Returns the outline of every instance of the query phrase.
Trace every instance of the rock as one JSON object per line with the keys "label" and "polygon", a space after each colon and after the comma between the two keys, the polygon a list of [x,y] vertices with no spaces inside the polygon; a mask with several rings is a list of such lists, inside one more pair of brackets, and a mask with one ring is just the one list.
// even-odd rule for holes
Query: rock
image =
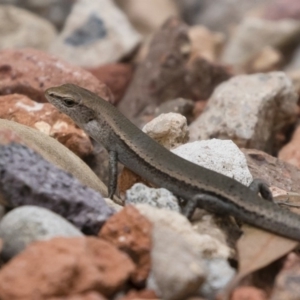
{"label": "rock", "polygon": [[83,185],[70,174],[58,168],[47,161],[40,155],[25,146],[18,144],[9,144],[11,145],[0,146],[0,189],[6,204],[10,207],[15,207],[23,205],[34,205],[43,207],[51,210],[64,217],[75,225],[79,229],[88,234],[97,234],[100,228],[109,216],[113,214],[113,209],[108,207],[101,195],[94,190]]}
{"label": "rock", "polygon": [[133,121],[136,125],[143,125],[153,118],[155,108],[166,101],[181,97],[194,100],[201,99],[205,99],[209,97],[216,85],[225,80],[230,76],[228,71],[219,65],[213,64],[208,61],[201,56],[192,55],[191,49],[192,49],[188,34],[188,26],[177,18],[169,18],[151,40],[148,52],[145,59],[139,64],[136,70],[132,81],[128,88],[124,97],[119,104],[119,108],[124,115]]}
{"label": "rock", "polygon": [[204,26],[196,25],[198,26],[191,26],[188,31],[188,34],[191,41],[191,48],[192,46],[191,52],[195,55],[200,55],[207,60],[211,62],[216,62],[219,56],[224,45],[225,38],[224,35],[218,32],[213,32]]}
{"label": "rock", "polygon": [[[72,152],[55,140],[46,135],[26,126],[10,121],[0,119],[0,145],[7,144],[13,142],[21,143],[26,145],[34,150],[41,155],[47,160],[53,164],[71,174],[83,184],[97,191],[103,195],[107,195],[107,189],[103,182],[97,177],[87,165]],[[115,200],[120,203],[119,199],[114,197]]]}
{"label": "rock", "polygon": [[125,283],[134,270],[134,266],[128,256],[109,243],[100,239],[92,237],[81,238],[55,238],[48,241],[39,241],[29,246],[20,254],[7,263],[0,271],[0,296],[2,300],[41,299],[46,299],[56,296],[69,296],[94,291],[109,297],[122,288]]}
{"label": "rock", "polygon": [[55,38],[56,36],[56,31],[54,27],[51,23],[28,11],[24,9],[18,8],[14,6],[8,5],[0,5],[0,25],[1,29],[0,36],[0,49],[13,48],[20,48],[29,47],[36,48],[42,50],[47,50]]}
{"label": "rock", "polygon": [[47,300],[107,300],[103,296],[96,292],[88,292],[86,293],[75,295],[68,297],[55,297],[47,298]]}
{"label": "rock", "polygon": [[89,138],[84,131],[76,126],[72,119],[57,110],[52,104],[48,103],[41,104],[34,101],[23,95],[17,94],[10,94],[12,95],[0,96],[0,118],[11,120],[36,129],[56,139],[80,157],[85,157],[92,154],[93,147]]}
{"label": "rock", "polygon": [[184,240],[191,244],[190,247],[192,249],[196,249],[203,257],[205,259],[221,258],[228,259],[230,253],[230,249],[224,244],[206,234],[198,234],[193,228],[190,222],[182,215],[176,212],[168,210],[164,210],[152,207],[146,204],[139,204],[135,206],[143,216],[147,218],[153,225],[153,230],[159,230],[163,227],[167,227],[178,234],[181,235]]}
{"label": "rock", "polygon": [[176,6],[172,0],[163,0],[165,1],[157,0],[148,1],[130,0],[125,1],[117,0],[116,2],[126,14],[130,21],[138,32],[145,36],[153,34],[165,21],[165,20],[171,16],[178,16],[179,14],[178,10]]}
{"label": "rock", "polygon": [[235,66],[238,70],[242,70],[249,61],[263,49],[267,46],[275,47],[276,49],[286,47],[299,39],[300,35],[300,21],[290,20],[285,20],[273,21],[254,18],[246,18],[238,27],[236,31],[229,41],[224,50],[222,58],[223,63]]}
{"label": "rock", "polygon": [[180,213],[181,210],[178,204],[178,200],[172,193],[167,190],[163,188],[150,188],[141,183],[136,183],[130,189],[126,191],[126,198],[125,202],[127,205],[130,204],[136,205],[137,204],[147,204],[153,207],[162,208],[178,212]]}
{"label": "rock", "polygon": [[275,135],[281,132],[294,122],[297,114],[297,103],[298,97],[289,78],[282,72],[274,72],[266,74],[243,75],[237,76],[222,84],[216,89],[209,100],[205,110],[190,126],[190,141],[214,138],[229,139],[233,140],[239,147],[244,147],[257,149],[272,153],[276,151]]}
{"label": "rock", "polygon": [[250,300],[267,300],[268,298],[266,292],[262,290],[255,287],[247,286],[241,286],[243,287],[239,287],[234,290],[231,297],[231,300],[241,300],[245,299]]}
{"label": "rock", "polygon": [[286,162],[295,166],[300,169],[300,155],[299,146],[300,140],[299,142],[300,136],[300,127],[298,126],[295,130],[292,137],[290,142],[283,147],[278,154],[278,158]]}
{"label": "rock", "polygon": [[145,125],[142,130],[153,139],[168,149],[174,148],[188,141],[188,132],[187,121],[185,117],[177,113],[169,113],[167,114],[162,114],[157,117]]}
{"label": "rock", "polygon": [[274,186],[288,192],[293,192],[300,193],[300,170],[296,167],[292,165],[261,151],[253,149],[241,149],[245,155],[247,161],[248,167],[254,179],[255,178],[259,178],[263,180],[270,186]]}
{"label": "rock", "polygon": [[107,241],[128,254],[128,255],[137,266],[136,270],[132,275],[132,280],[136,285],[140,286],[144,285],[149,273],[151,265],[150,258],[150,252],[152,244],[152,240],[151,236],[152,226],[148,219],[141,215],[137,209],[131,205],[128,205],[121,211],[110,218],[101,229],[99,233],[99,237]]}
{"label": "rock", "polygon": [[73,83],[85,88],[95,93],[99,96],[113,103],[113,96],[106,86],[98,80],[89,72],[60,60],[53,56],[37,50],[31,49],[23,49],[21,50],[11,49],[0,51],[0,95],[3,95],[15,93],[23,94],[38,102],[48,102],[45,97],[44,92],[47,88],[67,83]]}
{"label": "rock", "polygon": [[42,1],[28,0],[25,1],[21,0],[0,0],[0,4],[11,4],[16,5],[31,11],[40,16],[48,20],[59,28],[62,26],[67,16],[70,11],[73,1],[67,0],[46,0]]}
{"label": "rock", "polygon": [[266,6],[264,12],[263,16],[265,19],[272,20],[291,19],[300,20],[300,2],[297,0],[275,0],[270,2],[270,4]]}
{"label": "rock", "polygon": [[177,232],[166,226],[161,226],[159,230],[154,228],[153,233],[153,243],[151,257],[152,263],[151,274],[148,279],[147,288],[154,290],[156,295],[166,300],[176,300],[185,299],[189,296],[194,294],[203,282],[206,276],[206,270],[202,261],[202,257],[192,244],[185,240],[184,237]]}
{"label": "rock", "polygon": [[138,290],[140,291],[131,290],[123,297],[122,298],[118,298],[118,300],[134,300],[141,299],[145,300],[147,299],[151,300],[158,299],[158,298],[154,292],[155,291],[147,290]]}
{"label": "rock", "polygon": [[171,112],[180,114],[186,117],[188,123],[190,123],[193,117],[193,112],[195,105],[193,101],[189,99],[181,98],[175,98],[177,99],[167,101],[163,103],[155,109],[154,114],[155,117],[157,117],[161,114],[166,114]]}
{"label": "rock", "polygon": [[300,289],[297,283],[300,277],[300,262],[299,258],[296,253],[290,253],[286,258],[282,269],[276,277],[274,287],[270,299],[272,300],[291,299],[299,299]]}
{"label": "rock", "polygon": [[94,76],[109,87],[113,94],[115,99],[115,103],[119,102],[123,96],[132,78],[133,74],[133,68],[130,64],[120,63],[116,63],[114,64],[109,64],[98,67],[99,68],[88,69]]}
{"label": "rock", "polygon": [[62,31],[52,45],[50,51],[73,64],[85,67],[92,67],[118,61],[118,60],[131,52],[138,44],[140,40],[139,34],[134,30],[124,14],[118,9],[112,1],[108,0],[101,0],[97,1],[89,0],[79,0],[74,5],[70,14],[67,19]]}
{"label": "rock", "polygon": [[[294,72],[299,74],[300,64],[300,46],[298,46],[293,53],[292,57],[289,64],[287,65],[285,69],[288,72],[286,73]],[[299,78],[299,75],[298,76]]]}
{"label": "rock", "polygon": [[180,146],[172,150],[172,152],[181,157],[187,160],[211,170],[232,178],[248,186],[252,181],[253,179],[247,167],[247,163],[244,155],[239,149],[232,141],[228,140],[223,140],[211,139],[213,140],[201,141],[197,141],[192,143],[188,143]]}
{"label": "rock", "polygon": [[82,233],[75,227],[60,216],[50,211],[50,210],[35,206],[21,206],[23,207],[16,208],[6,214],[0,223],[0,237],[3,242],[3,246],[1,256],[6,260],[11,258],[21,252],[30,244],[35,241],[42,240],[47,240],[57,236],[74,237],[82,236]]}
{"label": "rock", "polygon": [[243,19],[248,12],[252,10],[265,3],[270,2],[274,0],[250,0],[252,1],[244,0],[213,0],[215,1],[207,0],[188,0],[190,1],[182,0],[176,0],[176,2],[179,6],[182,15],[185,21],[189,24],[201,24],[212,30],[221,32],[228,33]]}

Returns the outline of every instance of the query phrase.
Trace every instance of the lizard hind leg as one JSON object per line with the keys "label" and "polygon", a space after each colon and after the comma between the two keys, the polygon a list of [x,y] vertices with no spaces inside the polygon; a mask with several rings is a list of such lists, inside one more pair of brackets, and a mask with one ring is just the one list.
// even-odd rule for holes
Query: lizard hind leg
{"label": "lizard hind leg", "polygon": [[274,202],[273,201],[273,197],[268,185],[263,180],[259,179],[254,179],[249,186],[249,189],[256,193],[261,195],[263,199]]}

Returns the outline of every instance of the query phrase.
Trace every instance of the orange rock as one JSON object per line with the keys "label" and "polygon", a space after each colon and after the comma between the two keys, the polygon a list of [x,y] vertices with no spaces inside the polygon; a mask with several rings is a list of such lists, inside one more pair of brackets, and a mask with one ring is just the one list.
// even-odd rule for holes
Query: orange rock
{"label": "orange rock", "polygon": [[71,83],[79,85],[95,93],[101,97],[113,103],[113,96],[107,86],[94,77],[91,73],[80,68],[65,62],[64,61],[44,52],[29,48],[27,49],[8,49],[0,51],[0,95],[16,93],[27,95],[30,98],[38,102],[47,102],[43,92],[48,88],[66,83]]}
{"label": "orange rock", "polygon": [[267,296],[265,292],[264,291],[254,287],[249,287],[251,286],[247,287],[240,287],[234,290],[231,297],[231,300],[267,300]]}
{"label": "orange rock", "polygon": [[108,241],[127,253],[137,265],[137,269],[132,276],[132,280],[137,284],[142,284],[147,278],[150,268],[151,233],[152,229],[152,225],[145,217],[144,218],[134,206],[128,205],[119,212],[108,219],[108,220],[101,229],[99,233],[100,237]]}
{"label": "orange rock", "polygon": [[141,300],[145,299],[158,300],[158,298],[154,292],[155,291],[149,290],[141,290],[139,291],[131,290],[123,297],[117,300]]}
{"label": "orange rock", "polygon": [[109,87],[114,95],[115,99],[115,103],[118,103],[122,98],[126,90],[126,89],[132,78],[133,72],[133,67],[129,64],[116,63],[112,64],[109,64],[97,67],[99,68],[88,69],[94,76]]}
{"label": "orange rock", "polygon": [[112,245],[105,241],[94,237],[87,237],[85,238],[55,238],[51,240],[33,243],[20,254],[7,263],[0,271],[0,296],[1,300],[31,300],[29,299],[41,300],[59,296],[60,297],[77,295],[89,291],[94,291],[109,297],[122,288],[125,283],[134,270],[134,265],[127,255],[121,252]]}
{"label": "orange rock", "polygon": [[80,157],[84,157],[92,153],[93,147],[89,138],[83,130],[79,129],[71,119],[64,114],[59,112],[51,103],[38,103],[23,95],[17,94],[10,94],[12,95],[0,96],[0,118],[14,121],[19,123],[36,129],[56,139],[63,144]]}
{"label": "orange rock", "polygon": [[89,292],[80,295],[76,295],[68,297],[61,297],[47,298],[47,300],[107,300],[103,296],[95,292]]}

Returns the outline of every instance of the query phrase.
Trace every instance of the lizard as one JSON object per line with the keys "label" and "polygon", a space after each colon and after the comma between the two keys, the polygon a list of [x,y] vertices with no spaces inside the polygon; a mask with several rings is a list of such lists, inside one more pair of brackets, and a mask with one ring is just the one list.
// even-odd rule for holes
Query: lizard
{"label": "lizard", "polygon": [[294,240],[300,241],[300,216],[288,210],[281,209],[275,202],[264,200],[273,198],[266,184],[259,180],[254,180],[249,187],[231,178],[188,161],[171,152],[155,141],[132,123],[111,104],[90,91],[73,84],[65,84],[60,86],[48,88],[45,92],[46,97],[57,109],[66,114],[95,141],[103,145],[109,153],[109,178],[108,189],[110,198],[114,195],[117,184],[117,165],[118,161],[153,184],[166,188],[178,197],[187,201],[182,213],[190,218],[197,206],[215,214],[222,214],[231,215],[241,221],[260,228]]}

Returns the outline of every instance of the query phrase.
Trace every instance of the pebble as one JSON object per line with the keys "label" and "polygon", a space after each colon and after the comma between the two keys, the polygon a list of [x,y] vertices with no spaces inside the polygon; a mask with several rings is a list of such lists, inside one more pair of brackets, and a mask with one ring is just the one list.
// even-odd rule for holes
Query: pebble
{"label": "pebble", "polygon": [[3,217],[0,223],[0,237],[3,242],[3,246],[1,256],[6,260],[10,259],[22,251],[30,244],[35,241],[42,240],[47,240],[59,236],[70,237],[83,236],[83,234],[73,225],[59,215],[50,211],[50,210],[40,207],[27,205],[19,207],[12,210]]}
{"label": "pebble", "polygon": [[250,75],[242,75],[236,76],[217,87],[208,102],[205,110],[190,126],[190,141],[203,140],[212,138],[229,139],[233,140],[239,147],[259,149],[269,153],[276,153],[275,135],[288,126],[294,123],[297,115],[297,106],[298,96],[294,89],[292,82],[283,72],[272,72],[265,74],[261,73]]}
{"label": "pebble", "polygon": [[140,36],[131,25],[127,18],[119,8],[111,0],[78,0],[74,5],[71,12],[66,21],[62,31],[53,43],[51,47],[50,52],[58,56],[75,65],[86,67],[93,67],[109,63],[116,62],[123,57],[133,51],[140,41]]}

